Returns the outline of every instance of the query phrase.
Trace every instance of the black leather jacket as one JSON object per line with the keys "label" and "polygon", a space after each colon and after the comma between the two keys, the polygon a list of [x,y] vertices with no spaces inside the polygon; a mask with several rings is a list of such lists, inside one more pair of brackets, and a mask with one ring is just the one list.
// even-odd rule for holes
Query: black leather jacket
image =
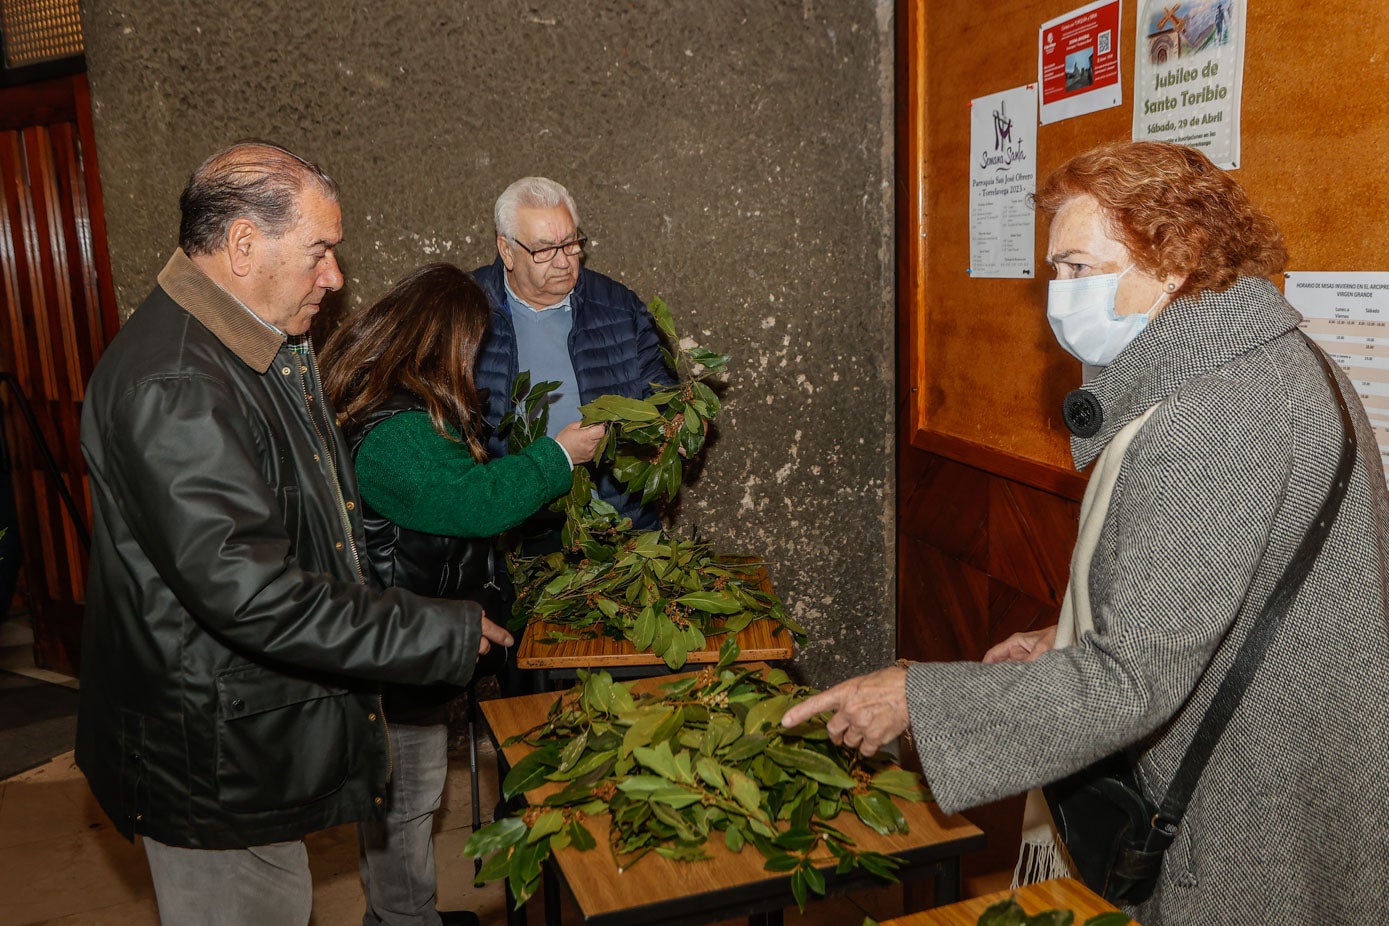
{"label": "black leather jacket", "polygon": [[[473,538],[432,534],[405,528],[384,517],[363,500],[362,513],[365,529],[367,558],[377,579],[386,587],[399,587],[429,596],[476,601],[494,618],[506,614],[500,595],[500,557],[491,538]],[[424,724],[444,721],[443,705],[461,691],[456,686],[386,685],[383,691],[388,716],[399,722]],[[348,424],[345,434],[350,454],[355,460],[364,440],[375,426],[402,412],[426,410],[422,399],[403,388],[361,418]]]}
{"label": "black leather jacket", "polygon": [[380,681],[465,683],[472,675],[480,632],[477,606],[375,588],[356,555],[364,542],[355,479],[318,386],[315,367],[210,280],[179,250],[161,273],[157,287],[113,341],[95,370],[83,409],[82,446],[90,468],[94,526],[83,648],[77,759],[103,809],[128,838],[138,831],[168,844],[208,849],[235,848],[293,839],[320,828],[361,819],[383,806],[389,770],[388,731],[377,694]]}

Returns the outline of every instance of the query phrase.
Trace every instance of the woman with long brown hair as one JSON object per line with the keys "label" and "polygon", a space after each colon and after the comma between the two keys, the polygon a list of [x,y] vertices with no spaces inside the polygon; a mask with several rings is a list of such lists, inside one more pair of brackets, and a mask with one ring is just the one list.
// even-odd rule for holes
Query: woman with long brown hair
{"label": "woman with long brown hair", "polygon": [[[542,437],[520,452],[488,463],[473,365],[491,315],[488,298],[468,274],[445,262],[415,269],[369,308],[352,316],[330,339],[323,353],[324,384],[355,459],[369,559],[381,583],[436,597],[474,599],[494,612],[497,561],[491,537],[518,525],[570,487],[572,466],[590,461],[605,428],[570,423],[553,438]],[[359,824],[361,869],[368,903],[364,924],[458,924],[478,922],[468,911],[436,912],[432,827],[447,772],[445,706],[457,688],[388,686],[384,694],[385,713],[390,719],[393,770],[385,816]]]}

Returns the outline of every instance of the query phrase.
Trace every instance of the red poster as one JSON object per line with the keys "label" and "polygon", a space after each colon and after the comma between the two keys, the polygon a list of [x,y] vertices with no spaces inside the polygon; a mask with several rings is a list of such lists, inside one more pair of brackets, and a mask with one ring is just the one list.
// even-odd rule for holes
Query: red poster
{"label": "red poster", "polygon": [[1041,95],[1040,121],[1046,123],[1119,105],[1122,99],[1119,59],[1119,27],[1121,12],[1121,0],[1100,0],[1044,24],[1039,31],[1039,91]]}

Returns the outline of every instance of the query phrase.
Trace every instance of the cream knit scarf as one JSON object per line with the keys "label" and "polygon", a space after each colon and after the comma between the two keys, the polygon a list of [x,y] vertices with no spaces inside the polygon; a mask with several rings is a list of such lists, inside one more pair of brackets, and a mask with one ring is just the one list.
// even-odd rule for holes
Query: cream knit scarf
{"label": "cream knit scarf", "polygon": [[[1129,445],[1155,409],[1156,404],[1128,424],[1116,434],[1099,457],[1082,499],[1077,540],[1072,555],[1070,574],[1059,617],[1054,648],[1073,646],[1085,633],[1093,630],[1088,584],[1090,566],[1124,457]],[[1056,834],[1052,819],[1040,788],[1028,792],[1024,813],[1021,848],[1012,883],[1013,888],[1053,878],[1072,876],[1072,869]]]}

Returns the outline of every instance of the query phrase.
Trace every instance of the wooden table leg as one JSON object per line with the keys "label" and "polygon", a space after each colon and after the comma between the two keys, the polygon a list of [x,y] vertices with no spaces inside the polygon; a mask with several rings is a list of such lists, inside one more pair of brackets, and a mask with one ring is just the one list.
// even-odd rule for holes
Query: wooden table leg
{"label": "wooden table leg", "polygon": [[562,920],[562,904],[560,879],[557,872],[557,864],[551,860],[544,863],[542,867],[545,898],[544,906],[545,926],[561,926]]}
{"label": "wooden table leg", "polygon": [[933,880],[934,905],[939,906],[954,903],[960,900],[961,886],[961,872],[959,855],[936,862]]}

